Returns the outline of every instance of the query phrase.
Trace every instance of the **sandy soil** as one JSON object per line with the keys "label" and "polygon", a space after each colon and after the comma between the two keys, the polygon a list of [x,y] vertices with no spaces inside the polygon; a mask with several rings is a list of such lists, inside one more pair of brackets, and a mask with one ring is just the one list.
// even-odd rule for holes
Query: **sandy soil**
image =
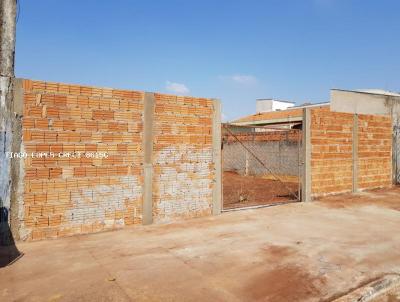
{"label": "sandy soil", "polygon": [[286,182],[285,185],[280,181],[251,176],[243,176],[233,172],[223,172],[223,193],[224,209],[238,208],[243,207],[278,203],[297,200],[289,191],[288,188],[297,195],[298,193],[298,183],[294,182]]}
{"label": "sandy soil", "polygon": [[397,186],[390,189],[378,189],[366,191],[355,194],[347,194],[333,195],[319,198],[318,201],[325,206],[332,208],[343,208],[356,207],[370,205],[381,206],[396,210],[400,210],[400,186]]}
{"label": "sandy soil", "polygon": [[396,287],[387,292],[386,293],[379,296],[374,299],[371,300],[371,302],[400,302],[400,285]]}
{"label": "sandy soil", "polygon": [[[330,301],[371,280],[388,273],[400,273],[400,212],[394,209],[400,201],[400,190],[396,189],[368,193],[368,198],[352,203],[347,196],[335,197],[336,202],[293,203],[281,206],[224,213],[218,216],[194,219],[172,224],[128,227],[119,231],[28,243],[17,243],[17,248],[25,255],[10,266],[0,268],[0,301],[234,301],[271,301],[275,302],[300,301]],[[397,301],[393,293],[388,301]]]}

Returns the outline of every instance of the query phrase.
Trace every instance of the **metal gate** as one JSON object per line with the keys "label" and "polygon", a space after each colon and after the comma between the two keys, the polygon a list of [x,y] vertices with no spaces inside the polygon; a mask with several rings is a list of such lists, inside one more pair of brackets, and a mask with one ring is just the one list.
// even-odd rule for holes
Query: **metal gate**
{"label": "metal gate", "polygon": [[223,148],[222,152],[223,166],[223,209],[228,210],[251,207],[258,207],[300,201],[300,194],[301,130],[295,129],[276,128],[256,126],[240,126],[224,124],[222,130],[222,138]]}

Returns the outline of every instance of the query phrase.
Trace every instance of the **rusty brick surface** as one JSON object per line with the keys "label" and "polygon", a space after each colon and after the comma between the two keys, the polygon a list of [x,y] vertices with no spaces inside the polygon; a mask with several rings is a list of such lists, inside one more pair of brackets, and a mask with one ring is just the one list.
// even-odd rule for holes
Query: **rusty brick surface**
{"label": "rusty brick surface", "polygon": [[359,142],[358,157],[359,174],[358,177],[359,188],[364,189],[391,186],[392,180],[392,122],[390,117],[384,116],[359,115],[358,122],[359,135],[358,138]]}
{"label": "rusty brick surface", "polygon": [[352,190],[352,142],[353,120],[353,114],[331,112],[328,107],[311,109],[311,163],[312,195],[321,195],[329,193],[347,192]]}
{"label": "rusty brick surface", "polygon": [[154,155],[154,168],[153,215],[156,222],[168,221],[185,218],[202,216],[211,214],[212,206],[212,188],[214,176],[212,158],[212,101],[207,99],[174,96],[161,94],[155,94]]}
{"label": "rusty brick surface", "polygon": [[[24,80],[23,144],[26,152],[80,153],[81,157],[25,158],[24,200],[21,226],[21,237],[30,240],[59,237],[118,228],[142,222],[143,160],[142,144],[144,92],[90,87],[38,81]],[[154,130],[154,221],[164,221],[211,214],[213,170],[212,161],[212,135],[211,128],[213,107],[211,99],[184,97],[156,94]],[[91,152],[104,152],[108,154],[108,158],[94,158],[85,156]]]}
{"label": "rusty brick surface", "polygon": [[[55,158],[25,158],[24,210],[21,233],[27,239],[38,239],[65,236],[81,233],[87,233],[116,228],[141,222],[142,194],[142,158],[141,145],[142,113],[144,92],[115,90],[64,84],[24,80],[24,112],[23,125],[25,150],[31,152],[81,152],[80,158],[59,157],[56,153]],[[108,154],[108,158],[97,158],[87,157],[91,152],[104,152]]]}
{"label": "rusty brick surface", "polygon": [[[328,106],[324,108],[316,108],[311,110],[311,162],[312,194],[315,196],[352,191],[353,175],[353,132],[354,122],[352,114],[346,113],[331,112]],[[358,161],[358,185],[359,189],[368,189],[380,187],[390,187],[391,183],[391,168],[392,129],[390,117],[373,115],[359,115],[358,120]]]}

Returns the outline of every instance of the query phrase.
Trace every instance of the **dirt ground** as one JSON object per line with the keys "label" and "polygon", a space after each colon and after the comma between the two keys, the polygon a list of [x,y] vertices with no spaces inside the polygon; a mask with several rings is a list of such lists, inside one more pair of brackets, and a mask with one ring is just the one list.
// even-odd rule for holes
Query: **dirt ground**
{"label": "dirt ground", "polygon": [[280,181],[268,179],[260,177],[239,175],[238,173],[232,172],[223,172],[223,193],[224,209],[228,209],[271,204],[297,200],[289,191],[289,189],[296,194],[298,194],[298,182],[287,182],[283,185]]}
{"label": "dirt ground", "polygon": [[396,286],[396,287],[387,292],[386,293],[379,296],[372,300],[371,302],[400,302],[400,286]]}
{"label": "dirt ground", "polygon": [[344,208],[362,206],[371,205],[388,207],[389,208],[400,211],[400,202],[399,198],[400,194],[400,185],[389,190],[385,189],[378,189],[367,191],[362,192],[355,194],[349,194],[333,195],[321,198],[319,198],[319,202],[323,203],[326,206],[333,208]]}
{"label": "dirt ground", "polygon": [[118,231],[29,243],[17,243],[17,248],[25,255],[10,266],[0,268],[0,301],[272,301],[276,302],[299,301],[328,301],[381,276],[390,273],[400,273],[400,213],[398,207],[400,200],[400,189],[370,192],[355,201],[349,194],[325,199],[320,202],[294,203],[273,207],[230,212],[216,216],[194,219],[173,224],[130,227]]}

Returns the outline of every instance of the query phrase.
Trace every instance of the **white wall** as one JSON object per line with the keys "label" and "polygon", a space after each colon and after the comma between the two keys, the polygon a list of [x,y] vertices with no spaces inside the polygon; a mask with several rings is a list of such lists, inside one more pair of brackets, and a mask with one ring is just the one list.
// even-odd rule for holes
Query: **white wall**
{"label": "white wall", "polygon": [[294,106],[294,103],[285,102],[271,99],[259,99],[261,100],[256,100],[256,113],[268,112],[272,111],[283,110]]}

